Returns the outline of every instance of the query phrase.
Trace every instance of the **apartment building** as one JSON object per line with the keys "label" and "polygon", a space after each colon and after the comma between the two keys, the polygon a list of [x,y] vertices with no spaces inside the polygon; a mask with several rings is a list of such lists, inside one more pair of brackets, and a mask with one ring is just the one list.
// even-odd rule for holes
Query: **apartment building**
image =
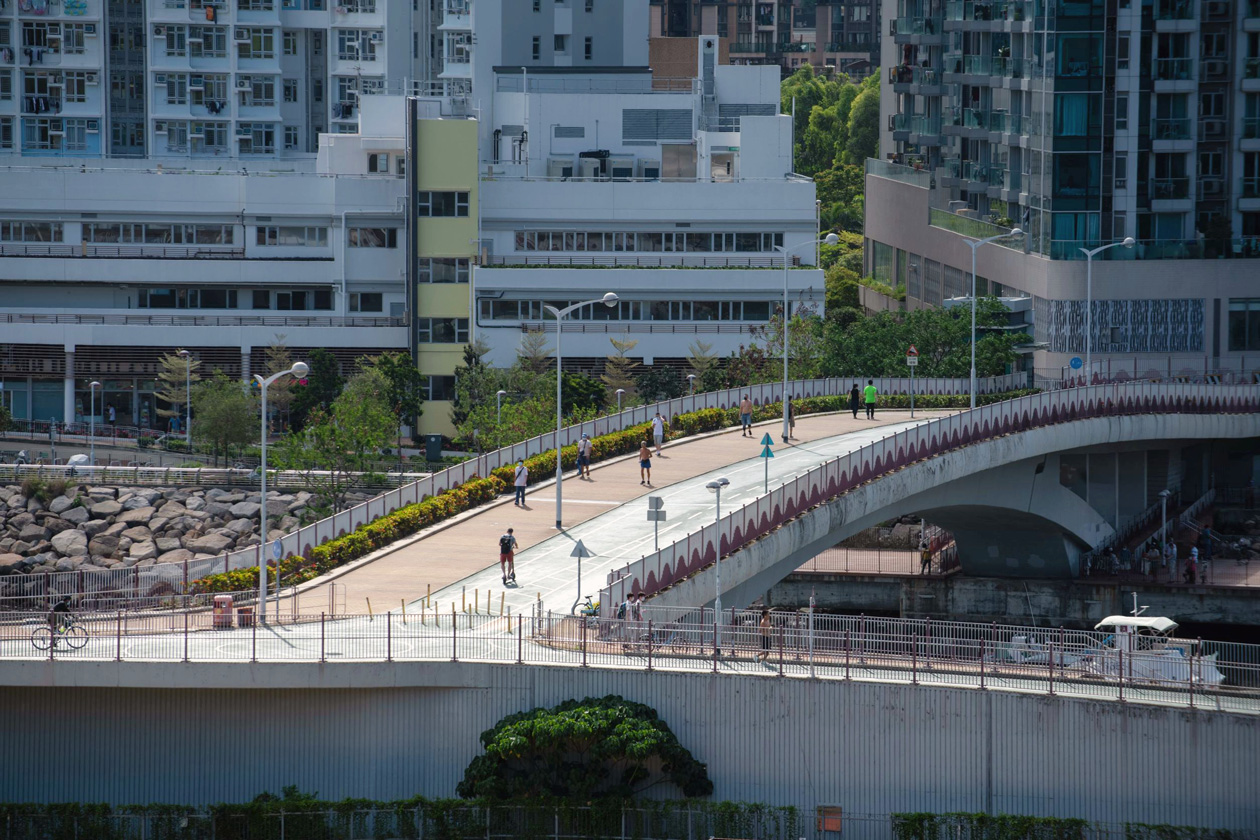
{"label": "apartment building", "polygon": [[[1141,4],[1120,0],[1042,4],[1017,0],[885,0],[894,35],[884,45],[882,163],[872,161],[866,196],[871,271],[906,286],[911,305],[970,295],[971,249],[961,243],[1020,227],[1024,236],[1008,237],[976,251],[982,288],[1029,298],[1034,323],[1036,367],[1055,372],[1079,356],[1133,371],[1244,367],[1260,345],[1248,330],[1256,300],[1252,259],[1260,254],[1260,16],[1260,6],[1239,0],[1162,0]],[[1091,277],[1083,251],[1135,240],[1096,254]]]}
{"label": "apartment building", "polygon": [[385,0],[8,0],[0,5],[0,151],[35,157],[126,157],[262,158],[291,157],[315,154],[319,133],[356,133],[360,94],[398,92],[435,76],[440,0],[392,2]]}
{"label": "apartment building", "polygon": [[829,67],[855,78],[866,77],[878,66],[880,35],[880,9],[877,0],[759,0],[651,0],[651,34],[653,38],[713,35],[727,40],[732,64],[778,64],[786,75],[809,63],[817,73],[827,72]]}

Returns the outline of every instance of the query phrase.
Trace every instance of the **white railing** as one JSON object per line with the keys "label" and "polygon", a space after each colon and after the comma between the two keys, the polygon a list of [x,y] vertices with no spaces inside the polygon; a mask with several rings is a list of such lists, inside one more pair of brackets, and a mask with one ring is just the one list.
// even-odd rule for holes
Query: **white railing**
{"label": "white railing", "polygon": [[925,422],[839,457],[794,478],[777,489],[729,513],[716,522],[626,566],[625,573],[599,593],[603,612],[635,592],[649,596],[714,564],[719,551],[724,556],[776,528],[810,508],[911,463],[981,441],[1033,428],[1094,417],[1155,413],[1254,413],[1260,410],[1260,387],[1133,383],[1108,385],[1034,394]]}

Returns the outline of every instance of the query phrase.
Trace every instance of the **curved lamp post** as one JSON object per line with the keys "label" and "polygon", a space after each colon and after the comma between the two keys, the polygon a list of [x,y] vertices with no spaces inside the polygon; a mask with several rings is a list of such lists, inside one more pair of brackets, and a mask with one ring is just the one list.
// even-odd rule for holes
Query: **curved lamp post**
{"label": "curved lamp post", "polygon": [[1131,237],[1127,237],[1121,241],[1108,244],[1093,249],[1079,248],[1078,250],[1086,255],[1087,261],[1087,294],[1085,367],[1087,382],[1093,378],[1092,365],[1092,261],[1094,256],[1106,250],[1119,246],[1131,249],[1135,244],[1135,240]]}
{"label": "curved lamp post", "polygon": [[506,390],[499,389],[496,394],[497,424],[501,426],[501,398],[507,394]]}
{"label": "curved lamp post", "polygon": [[556,460],[556,529],[562,529],[562,466],[560,433],[562,426],[562,361],[561,346],[563,317],[584,306],[599,303],[612,307],[618,303],[619,298],[616,293],[608,292],[602,298],[578,302],[561,310],[545,304],[543,308],[553,314],[557,321],[556,338],[557,379],[556,388]]}
{"label": "curved lamp post", "polygon": [[[266,378],[256,373],[253,378],[260,387],[261,393],[261,441],[260,506],[259,565],[259,604],[258,615],[261,622],[265,623],[265,612],[267,593],[266,554],[268,510],[266,492],[268,419],[267,408],[267,388],[282,377],[291,375],[299,379],[306,376],[309,370],[308,365],[300,361],[293,364],[291,368],[274,374]],[[276,616],[278,622],[279,608],[279,562],[277,559]]]}
{"label": "curved lamp post", "polygon": [[715,651],[720,651],[720,631],[722,611],[721,600],[720,577],[721,550],[720,537],[720,502],[721,490],[731,484],[726,477],[720,477],[709,482],[705,486],[710,492],[715,494],[715,523],[719,525],[715,538],[715,645]]}
{"label": "curved lamp post", "polygon": [[788,368],[789,354],[789,297],[788,282],[789,254],[807,246],[814,247],[820,244],[835,245],[839,240],[838,234],[830,233],[823,238],[809,242],[801,243],[790,248],[775,245],[775,249],[783,254],[783,313],[782,328],[783,350],[783,423],[782,436],[785,444],[789,441],[788,394],[789,372]]}
{"label": "curved lamp post", "polygon": [[186,417],[185,421],[186,441],[187,451],[190,455],[192,451],[191,444],[191,392],[190,385],[191,365],[192,357],[190,352],[185,349],[181,349],[178,354],[184,359],[186,367]]}
{"label": "curved lamp post", "polygon": [[89,466],[95,466],[94,445],[95,447],[95,398],[96,390],[102,387],[102,383],[98,381],[92,381],[90,384],[90,447]]}
{"label": "curved lamp post", "polygon": [[979,247],[1003,238],[1023,236],[1023,231],[1019,228],[1014,228],[1007,233],[1001,234],[978,240],[964,240],[964,244],[971,248],[972,256],[971,322],[970,383],[970,408],[974,409],[976,405],[977,375],[976,370],[976,324],[977,302],[977,280],[976,253]]}
{"label": "curved lamp post", "polygon": [[689,389],[690,395],[694,396],[695,392],[695,382],[696,378],[697,378],[695,374],[688,374],[686,378],[689,382]]}

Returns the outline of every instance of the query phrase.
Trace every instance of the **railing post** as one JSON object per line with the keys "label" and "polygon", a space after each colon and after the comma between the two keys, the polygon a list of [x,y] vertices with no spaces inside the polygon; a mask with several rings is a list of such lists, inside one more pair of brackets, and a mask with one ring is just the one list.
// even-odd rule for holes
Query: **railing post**
{"label": "railing post", "polygon": [[387,634],[387,653],[386,662],[392,662],[392,612],[386,612],[385,617]]}
{"label": "railing post", "polygon": [[912,685],[918,685],[917,674],[917,654],[918,634],[912,634]]}
{"label": "railing post", "polygon": [[255,614],[252,621],[251,650],[251,662],[257,662],[256,652],[257,634],[257,629],[261,619],[263,610],[265,610],[265,601],[259,604],[259,609]]}
{"label": "railing post", "polygon": [[186,604],[184,614],[184,643],[183,660],[186,664],[189,660],[188,652],[189,640],[189,614],[187,605]]}
{"label": "railing post", "polygon": [[[121,657],[123,613],[121,609],[117,613],[116,636],[116,661],[121,661]],[[55,638],[56,630],[54,630],[54,642]],[[50,647],[50,660],[51,658],[51,645]]]}
{"label": "railing post", "polygon": [[1119,690],[1119,701],[1124,703],[1124,653],[1122,650],[1118,652],[1118,668]]}
{"label": "railing post", "polygon": [[780,628],[779,633],[779,642],[778,646],[779,658],[778,677],[784,677],[784,644],[785,628]]}
{"label": "railing post", "polygon": [[320,657],[319,661],[323,664],[326,660],[326,613],[321,611],[320,626]]}
{"label": "railing post", "polygon": [[652,661],[653,645],[653,622],[650,618],[647,627],[647,671],[652,671],[653,669]]}
{"label": "railing post", "polygon": [[582,656],[581,667],[587,667],[587,616],[581,614],[581,650]]}
{"label": "railing post", "polygon": [[718,646],[718,621],[715,619],[713,626],[714,633],[713,640],[712,673],[717,673],[718,655],[719,655]]}
{"label": "railing post", "polygon": [[847,629],[845,631],[845,675],[844,679],[847,681],[851,679],[850,667],[851,651],[851,631]]}
{"label": "railing post", "polygon": [[980,687],[982,690],[986,688],[986,684],[985,680],[986,676],[985,666],[986,648],[986,643],[984,639],[980,639]]}
{"label": "railing post", "polygon": [[[1195,651],[1190,654],[1190,666],[1188,680],[1189,684],[1188,688],[1189,692],[1189,705],[1191,709],[1195,708],[1194,686],[1195,668],[1195,662],[1196,654],[1200,647],[1196,647]],[[1201,639],[1200,644],[1201,647]]]}

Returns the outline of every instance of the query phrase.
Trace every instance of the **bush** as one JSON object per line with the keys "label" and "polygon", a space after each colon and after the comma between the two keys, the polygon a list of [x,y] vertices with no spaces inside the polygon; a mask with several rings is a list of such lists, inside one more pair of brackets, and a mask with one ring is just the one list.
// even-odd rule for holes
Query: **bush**
{"label": "bush", "polygon": [[21,484],[22,495],[29,499],[33,498],[45,504],[64,494],[67,484],[66,480],[56,479],[47,480],[37,477],[24,478]]}

